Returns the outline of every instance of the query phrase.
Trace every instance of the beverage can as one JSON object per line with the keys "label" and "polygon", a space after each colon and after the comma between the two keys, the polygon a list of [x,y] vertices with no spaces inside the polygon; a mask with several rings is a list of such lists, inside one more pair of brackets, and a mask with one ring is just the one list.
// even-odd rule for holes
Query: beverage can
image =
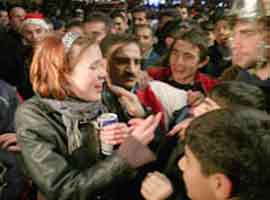
{"label": "beverage can", "polygon": [[[101,128],[114,123],[118,122],[118,116],[114,113],[103,113],[103,114],[99,116],[97,120],[99,128]],[[113,152],[113,146],[112,144],[108,144],[101,142],[101,152],[105,155],[107,156],[112,154]]]}

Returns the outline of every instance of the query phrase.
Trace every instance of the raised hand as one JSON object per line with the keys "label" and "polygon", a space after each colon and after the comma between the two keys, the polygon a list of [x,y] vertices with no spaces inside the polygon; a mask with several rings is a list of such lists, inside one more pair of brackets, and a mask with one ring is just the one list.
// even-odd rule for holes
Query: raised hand
{"label": "raised hand", "polygon": [[143,117],[145,116],[145,112],[143,107],[140,102],[137,96],[133,93],[121,87],[113,85],[109,85],[110,90],[118,97],[120,103],[127,111],[130,116],[135,117]]}
{"label": "raised hand", "polygon": [[172,184],[171,183],[169,179],[163,174],[159,172],[156,171],[152,173],[148,173],[144,180],[143,180],[141,188],[141,193],[146,200],[164,200],[168,198],[173,192]]}
{"label": "raised hand", "polygon": [[154,133],[161,119],[162,115],[162,113],[159,113],[155,115],[151,115],[144,120],[144,121],[139,123],[131,133],[131,135],[137,139],[140,142],[145,145],[149,144],[152,140],[154,137]]}
{"label": "raised hand", "polygon": [[129,127],[124,123],[113,123],[115,124],[108,125],[104,127],[100,130],[100,134],[99,134],[101,142],[107,144],[117,145],[122,143],[123,142],[125,138],[129,136],[131,131],[131,127]]}

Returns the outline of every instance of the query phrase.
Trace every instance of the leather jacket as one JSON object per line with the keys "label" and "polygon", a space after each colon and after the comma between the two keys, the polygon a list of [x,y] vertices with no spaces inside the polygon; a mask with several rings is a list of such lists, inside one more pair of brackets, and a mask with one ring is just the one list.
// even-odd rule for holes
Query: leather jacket
{"label": "leather jacket", "polygon": [[71,200],[104,199],[120,199],[121,189],[120,185],[125,184],[136,174],[136,168],[154,160],[154,155],[148,148],[140,143],[130,135],[121,145],[118,150],[108,157],[104,157],[100,152],[99,141],[96,128],[91,123],[80,124],[80,129],[82,136],[82,146],[70,155],[68,152],[66,131],[60,113],[54,110],[48,105],[41,101],[40,97],[33,97],[18,108],[16,115],[16,125],[19,145],[21,145],[22,151],[22,162],[24,168],[45,198],[49,200]]}

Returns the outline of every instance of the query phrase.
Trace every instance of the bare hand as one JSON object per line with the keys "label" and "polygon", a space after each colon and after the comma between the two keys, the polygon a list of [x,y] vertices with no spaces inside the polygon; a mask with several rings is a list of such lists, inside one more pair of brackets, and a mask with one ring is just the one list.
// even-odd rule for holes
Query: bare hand
{"label": "bare hand", "polygon": [[174,126],[172,130],[170,130],[170,132],[166,135],[171,136],[172,136],[176,134],[177,132],[179,136],[182,140],[185,138],[186,134],[186,130],[190,123],[193,119],[194,118],[188,118],[186,119]]}
{"label": "bare hand", "polygon": [[154,134],[155,130],[157,127],[161,119],[162,115],[162,113],[159,113],[154,116],[152,115],[148,117],[135,128],[131,133],[132,136],[134,137],[140,142],[145,145],[149,144],[152,140],[154,138]]}
{"label": "bare hand", "polygon": [[168,198],[173,192],[173,189],[170,181],[165,175],[160,173],[156,171],[157,172],[149,173],[148,173],[146,177],[143,181],[141,188],[141,193],[146,200],[164,200]]}
{"label": "bare hand", "polygon": [[18,144],[17,141],[16,133],[7,133],[0,135],[0,144],[2,149],[5,149],[11,152],[17,152],[21,151],[21,149]]}
{"label": "bare hand", "polygon": [[187,92],[188,104],[189,105],[193,106],[191,107],[199,105],[204,99],[204,95],[201,92],[197,91],[192,91],[190,90]]}
{"label": "bare hand", "polygon": [[116,145],[121,144],[124,140],[124,139],[130,135],[131,130],[130,126],[129,128],[125,123],[114,123],[114,124],[103,127],[100,132],[100,139],[102,143]]}
{"label": "bare hand", "polygon": [[118,86],[113,85],[109,85],[110,90],[116,95],[118,96],[120,104],[125,108],[126,108],[130,116],[137,117],[143,117],[145,116],[145,112],[143,107],[140,102],[137,96],[131,92],[130,92],[123,88]]}

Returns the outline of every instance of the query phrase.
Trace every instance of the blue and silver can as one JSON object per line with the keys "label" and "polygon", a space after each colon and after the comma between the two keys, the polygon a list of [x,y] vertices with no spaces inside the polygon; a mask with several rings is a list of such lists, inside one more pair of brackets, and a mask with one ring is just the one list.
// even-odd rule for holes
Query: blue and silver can
{"label": "blue and silver can", "polygon": [[[118,116],[116,114],[112,113],[105,113],[101,115],[100,115],[97,120],[99,128],[106,127],[104,126],[110,125],[114,123],[118,122]],[[108,144],[101,142],[101,150],[102,154],[103,154],[107,156],[111,155],[113,152],[113,146],[112,144]]]}

